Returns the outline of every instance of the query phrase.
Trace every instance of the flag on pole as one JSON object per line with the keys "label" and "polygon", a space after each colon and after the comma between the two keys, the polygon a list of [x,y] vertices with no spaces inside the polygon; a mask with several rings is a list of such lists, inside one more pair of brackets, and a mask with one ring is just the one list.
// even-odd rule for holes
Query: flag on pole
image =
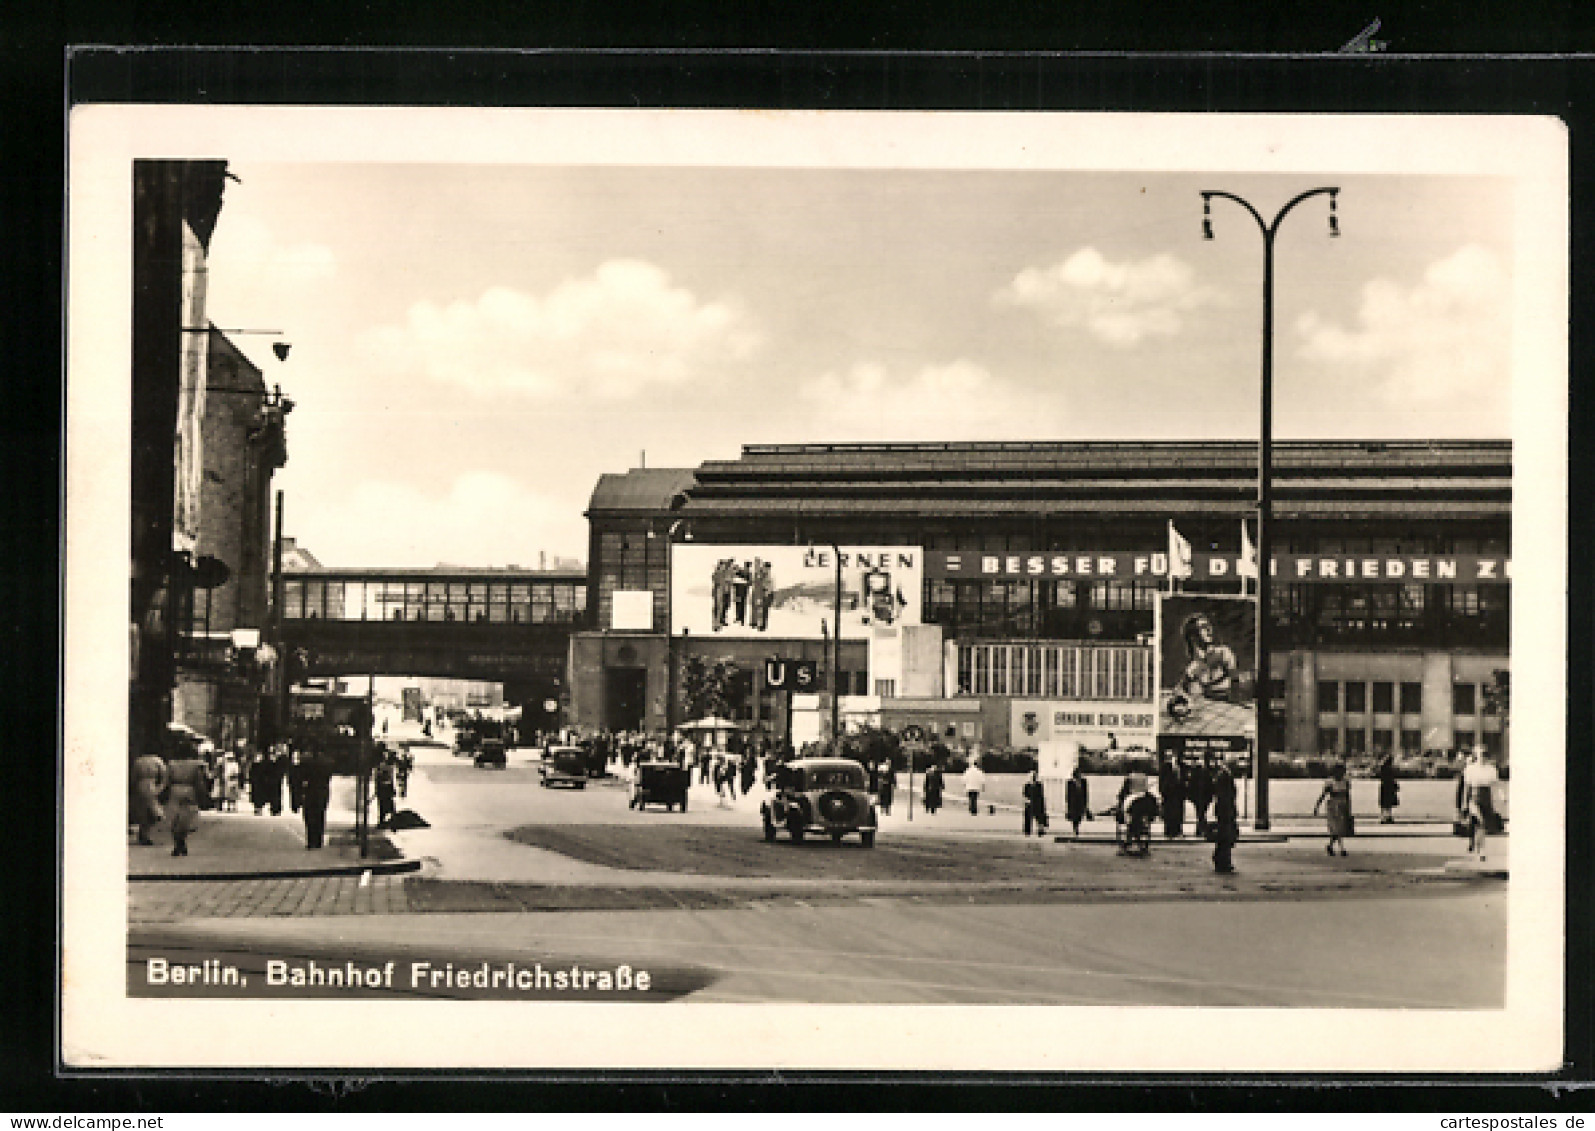
{"label": "flag on pole", "polygon": [[1241,579],[1241,593],[1247,592],[1247,578],[1258,580],[1259,574],[1257,552],[1250,539],[1246,522],[1244,517],[1241,521],[1241,556],[1236,570]]}
{"label": "flag on pole", "polygon": [[1168,528],[1169,540],[1169,576],[1171,583],[1175,580],[1191,577],[1193,573],[1192,549],[1189,541],[1179,534],[1172,521],[1169,520]]}

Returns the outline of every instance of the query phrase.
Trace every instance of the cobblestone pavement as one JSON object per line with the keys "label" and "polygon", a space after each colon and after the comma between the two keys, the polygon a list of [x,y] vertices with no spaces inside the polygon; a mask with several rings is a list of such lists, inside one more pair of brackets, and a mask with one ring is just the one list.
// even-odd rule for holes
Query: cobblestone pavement
{"label": "cobblestone pavement", "polygon": [[1363,873],[1320,876],[1310,883],[1300,876],[1211,877],[1185,879],[1175,875],[1092,881],[1079,875],[1055,884],[967,884],[789,885],[777,883],[717,889],[699,884],[581,885],[455,881],[400,875],[343,876],[139,883],[130,886],[128,925],[133,927],[201,919],[278,918],[449,913],[510,913],[576,911],[702,910],[818,903],[861,903],[908,900],[917,903],[1079,904],[1106,901],[1202,898],[1210,900],[1351,899],[1394,895],[1441,896],[1494,888],[1500,881],[1474,877],[1411,873]]}
{"label": "cobblestone pavement", "polygon": [[129,885],[129,920],[130,924],[164,922],[194,918],[280,917],[328,915],[391,914],[410,911],[403,875],[337,875],[273,879],[209,880],[134,883]]}

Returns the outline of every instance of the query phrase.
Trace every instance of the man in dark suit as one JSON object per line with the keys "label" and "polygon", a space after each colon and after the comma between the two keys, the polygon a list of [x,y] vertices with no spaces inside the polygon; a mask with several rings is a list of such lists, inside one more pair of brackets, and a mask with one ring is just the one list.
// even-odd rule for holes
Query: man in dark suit
{"label": "man in dark suit", "polygon": [[1231,858],[1232,846],[1238,839],[1239,834],[1236,784],[1226,760],[1217,759],[1213,768],[1210,783],[1214,814],[1211,832],[1215,845],[1213,857],[1215,872],[1228,874],[1235,871]]}
{"label": "man in dark suit", "polygon": [[330,800],[330,781],[332,770],[330,761],[321,752],[312,752],[299,764],[301,808],[306,831],[307,849],[316,850],[322,848],[324,839],[326,811]]}

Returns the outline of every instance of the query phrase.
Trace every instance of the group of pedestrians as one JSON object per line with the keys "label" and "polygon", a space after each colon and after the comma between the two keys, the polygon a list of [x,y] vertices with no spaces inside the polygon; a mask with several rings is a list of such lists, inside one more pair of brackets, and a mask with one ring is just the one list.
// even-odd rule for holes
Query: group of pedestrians
{"label": "group of pedestrians", "polygon": [[166,823],[172,839],[172,856],[189,856],[191,838],[199,827],[201,811],[237,812],[246,781],[255,815],[280,815],[283,808],[283,786],[287,784],[290,808],[303,815],[307,848],[318,849],[324,845],[326,812],[330,801],[331,760],[315,751],[295,750],[286,745],[254,754],[243,741],[231,751],[218,751],[210,741],[181,730],[172,730],[166,751],[145,753],[134,760],[130,774],[130,820],[139,846],[153,846],[156,827]]}

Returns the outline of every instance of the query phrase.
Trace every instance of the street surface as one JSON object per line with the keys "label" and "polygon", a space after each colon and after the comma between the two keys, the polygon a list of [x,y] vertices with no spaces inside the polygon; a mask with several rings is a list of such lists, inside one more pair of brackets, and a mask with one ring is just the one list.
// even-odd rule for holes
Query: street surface
{"label": "street surface", "polygon": [[[1003,808],[971,817],[961,804],[909,820],[901,796],[872,850],[857,841],[763,842],[755,796],[720,802],[711,787],[695,785],[687,813],[629,809],[626,783],[608,778],[579,789],[543,789],[531,751],[513,750],[507,770],[477,769],[445,747],[418,745],[408,797],[399,800],[431,826],[391,835],[394,845],[423,864],[418,873],[188,879],[130,884],[129,989],[150,956],[221,956],[262,980],[266,958],[347,962],[500,962],[628,965],[653,972],[652,1000],[1457,1008],[1497,1008],[1504,1002],[1507,884],[1446,869],[1462,844],[1406,826],[1352,839],[1348,857],[1327,857],[1317,823],[1297,826],[1290,839],[1238,845],[1234,877],[1213,874],[1207,844],[1156,840],[1149,860],[1119,858],[1109,840],[1111,821],[1090,822],[1083,842],[1047,838],[1021,838],[1018,813]],[[473,989],[394,986],[391,993],[470,997]]]}

